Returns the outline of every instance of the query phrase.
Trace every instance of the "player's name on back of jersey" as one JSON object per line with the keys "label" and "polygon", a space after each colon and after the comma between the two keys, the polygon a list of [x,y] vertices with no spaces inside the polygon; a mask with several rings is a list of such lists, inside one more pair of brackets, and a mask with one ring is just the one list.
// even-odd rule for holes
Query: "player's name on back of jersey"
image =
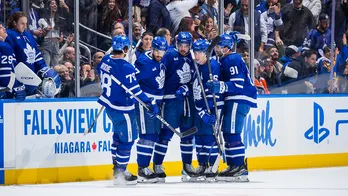
{"label": "player's name on back of jersey", "polygon": [[[57,135],[68,134],[84,134],[84,130],[92,124],[98,113],[99,108],[85,108],[81,109],[57,109],[35,110],[23,110],[24,123],[23,132],[24,135],[52,135],[59,134]],[[102,127],[98,127],[98,123],[92,128],[91,133],[96,133],[97,130],[102,131],[108,133],[113,130],[111,121],[107,118],[105,113],[105,111],[99,120]]]}

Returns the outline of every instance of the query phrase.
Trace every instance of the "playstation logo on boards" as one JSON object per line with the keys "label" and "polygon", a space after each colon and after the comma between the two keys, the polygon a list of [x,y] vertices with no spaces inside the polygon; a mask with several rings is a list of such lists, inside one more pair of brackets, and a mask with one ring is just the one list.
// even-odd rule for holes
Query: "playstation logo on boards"
{"label": "playstation logo on boards", "polygon": [[313,140],[316,144],[322,143],[321,142],[329,136],[330,132],[327,128],[323,127],[324,125],[325,120],[324,115],[324,111],[322,107],[318,104],[314,102],[313,111],[313,126],[308,129],[304,134],[305,138],[309,140]]}

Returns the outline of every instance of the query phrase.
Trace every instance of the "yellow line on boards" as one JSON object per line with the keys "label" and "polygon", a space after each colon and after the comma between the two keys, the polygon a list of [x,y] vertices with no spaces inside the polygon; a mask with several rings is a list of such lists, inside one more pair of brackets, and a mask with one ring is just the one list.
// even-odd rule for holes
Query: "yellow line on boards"
{"label": "yellow line on boards", "polygon": [[[34,184],[49,183],[85,181],[102,180],[108,180],[112,179],[112,165],[97,165],[93,166],[81,166],[71,167],[49,168],[27,169],[23,169],[5,170],[5,185],[16,184]],[[348,153],[339,153],[335,154],[326,154],[304,155],[283,156],[261,157],[256,157],[248,158],[249,171],[262,170],[272,170],[291,169],[308,168],[323,167],[344,166],[348,166]],[[165,162],[163,165],[168,176],[177,176],[181,175],[182,165],[181,161],[175,162]],[[128,165],[128,170],[134,174],[137,174],[137,165],[133,163]],[[226,169],[226,164],[221,162],[220,166],[220,170]],[[196,160],[192,163],[195,167],[198,165]]]}

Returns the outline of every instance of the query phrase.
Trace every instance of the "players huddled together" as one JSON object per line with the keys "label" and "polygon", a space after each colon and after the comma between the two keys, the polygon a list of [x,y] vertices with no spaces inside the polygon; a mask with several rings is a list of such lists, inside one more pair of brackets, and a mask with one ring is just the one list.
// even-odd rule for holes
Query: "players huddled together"
{"label": "players huddled together", "polygon": [[[97,101],[105,107],[108,116],[113,124],[113,139],[111,147],[114,179],[114,185],[130,185],[140,183],[146,183],[165,182],[166,174],[163,162],[167,153],[168,145],[175,133],[180,136],[180,149],[182,161],[182,182],[218,181],[233,182],[249,182],[247,164],[245,160],[245,148],[241,138],[242,129],[246,116],[251,108],[257,107],[256,101],[257,91],[254,85],[248,69],[240,54],[233,52],[237,42],[235,32],[225,33],[210,41],[202,39],[193,40],[192,35],[188,32],[180,32],[171,46],[164,37],[154,36],[151,49],[139,54],[134,64],[128,63],[124,56],[129,52],[131,45],[127,35],[118,35],[113,38],[111,54],[104,56],[98,67],[102,88],[102,94]],[[133,145],[136,145],[138,170],[137,176],[130,173],[127,168]],[[222,156],[226,160],[227,168],[219,172],[218,167]],[[199,165],[196,169],[192,164],[194,146]],[[149,167],[152,158],[153,168]],[[186,134],[192,127],[194,131]]]}
{"label": "players huddled together", "polygon": [[[163,162],[167,153],[168,145],[175,133],[180,137],[180,149],[182,161],[182,182],[210,181],[244,182],[248,181],[248,170],[245,158],[245,149],[241,137],[242,128],[246,117],[251,107],[257,107],[256,100],[257,91],[254,85],[247,66],[240,54],[234,52],[238,39],[234,32],[225,33],[210,41],[203,39],[194,40],[192,34],[183,31],[178,33],[173,44],[169,43],[165,37],[155,36],[150,50],[138,51],[135,63],[131,65],[132,59],[124,58],[131,48],[131,43],[128,37],[123,34],[117,35],[112,39],[112,54],[105,55],[98,65],[98,70],[101,81],[102,93],[97,102],[105,107],[107,115],[113,123],[113,132],[111,150],[115,185],[123,185],[127,184],[165,182],[166,174]],[[54,97],[60,90],[61,83],[60,78],[55,71],[47,66],[33,36],[25,30],[28,20],[22,12],[15,12],[9,20],[6,29],[4,24],[0,24],[0,55],[1,59],[0,74],[0,99],[15,99],[21,102],[29,96],[35,96]],[[137,177],[130,173],[127,169],[132,147],[136,141],[138,171]],[[221,155],[226,162],[227,168],[222,171],[218,171]],[[192,164],[194,146],[199,165],[196,169]],[[149,167],[152,158],[153,168]],[[22,69],[17,71],[20,65]]]}

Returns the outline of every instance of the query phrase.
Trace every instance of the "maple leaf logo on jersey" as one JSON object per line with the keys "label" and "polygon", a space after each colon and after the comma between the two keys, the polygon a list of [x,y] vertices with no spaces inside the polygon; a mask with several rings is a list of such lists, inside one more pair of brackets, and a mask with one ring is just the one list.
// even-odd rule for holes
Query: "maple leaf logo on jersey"
{"label": "maple leaf logo on jersey", "polygon": [[182,84],[186,84],[186,83],[190,82],[191,78],[191,72],[189,64],[185,62],[183,66],[182,70],[177,70],[177,75],[178,75],[180,79],[180,83]]}
{"label": "maple leaf logo on jersey", "polygon": [[27,58],[26,62],[30,64],[33,64],[35,62],[36,52],[35,48],[32,48],[27,42],[26,47],[25,49],[24,47],[24,53],[26,54]]}
{"label": "maple leaf logo on jersey", "polygon": [[158,86],[158,89],[162,89],[164,87],[165,77],[165,71],[162,69],[161,69],[159,74],[160,75],[155,78],[155,79],[158,84],[159,88]]}
{"label": "maple leaf logo on jersey", "polygon": [[202,98],[202,91],[197,78],[196,78],[193,84],[193,91],[194,99],[197,100],[201,100]]}

